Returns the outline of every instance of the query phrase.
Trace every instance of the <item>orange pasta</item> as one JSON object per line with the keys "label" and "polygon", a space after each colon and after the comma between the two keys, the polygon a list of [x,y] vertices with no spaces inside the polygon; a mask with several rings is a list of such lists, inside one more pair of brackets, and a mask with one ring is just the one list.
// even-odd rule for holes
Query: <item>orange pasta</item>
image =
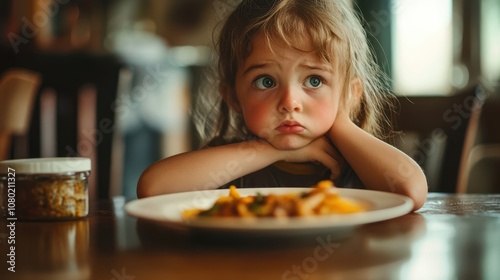
{"label": "orange pasta", "polygon": [[359,212],[366,210],[366,208],[362,203],[344,198],[341,198],[336,187],[334,186],[332,181],[326,180],[317,183],[310,191],[299,193],[292,193],[280,195],[274,194],[263,195],[259,193],[255,195],[247,196],[242,197],[235,186],[230,187],[228,196],[220,196],[210,208],[206,209],[188,209],[183,212],[183,217],[187,219],[197,217],[298,217],[322,215],[335,214],[343,214]]}

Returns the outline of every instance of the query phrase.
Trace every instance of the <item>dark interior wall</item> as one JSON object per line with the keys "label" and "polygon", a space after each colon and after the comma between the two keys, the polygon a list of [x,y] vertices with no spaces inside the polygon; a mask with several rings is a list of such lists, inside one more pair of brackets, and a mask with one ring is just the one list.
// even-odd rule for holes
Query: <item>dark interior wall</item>
{"label": "dark interior wall", "polygon": [[364,26],[367,33],[369,42],[371,45],[379,65],[388,76],[392,78],[392,25],[393,27],[392,17],[391,0],[355,0],[354,5],[364,22]]}

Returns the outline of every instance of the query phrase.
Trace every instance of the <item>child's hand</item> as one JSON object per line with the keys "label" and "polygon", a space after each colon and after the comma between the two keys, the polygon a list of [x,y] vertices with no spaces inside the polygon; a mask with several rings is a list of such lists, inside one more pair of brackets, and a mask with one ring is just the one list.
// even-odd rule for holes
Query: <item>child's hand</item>
{"label": "child's hand", "polygon": [[327,137],[321,137],[312,142],[308,145],[299,149],[294,150],[290,150],[282,151],[286,153],[284,161],[289,162],[316,162],[320,163],[331,170],[332,174],[332,180],[336,178],[340,175],[343,162],[343,158],[337,150],[332,144]]}
{"label": "child's hand", "polygon": [[339,110],[339,112],[338,112],[334,123],[330,129],[327,133],[328,138],[333,142],[335,142],[334,135],[337,135],[338,138],[341,139],[344,137],[338,136],[338,134],[334,133],[337,128],[338,127],[343,125],[344,124],[348,123],[352,123],[352,121],[349,116],[347,112],[344,110]]}

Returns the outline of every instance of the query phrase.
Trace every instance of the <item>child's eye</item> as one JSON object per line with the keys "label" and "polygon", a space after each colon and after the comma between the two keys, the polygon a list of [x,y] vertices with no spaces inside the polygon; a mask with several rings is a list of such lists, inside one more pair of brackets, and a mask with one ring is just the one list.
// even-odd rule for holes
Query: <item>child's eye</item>
{"label": "child's eye", "polygon": [[254,85],[259,89],[267,89],[271,88],[275,86],[275,83],[273,79],[267,76],[263,76],[258,78],[254,81]]}
{"label": "child's eye", "polygon": [[317,88],[323,84],[322,78],[317,76],[310,76],[309,78],[308,76],[305,82],[305,86],[309,88]]}

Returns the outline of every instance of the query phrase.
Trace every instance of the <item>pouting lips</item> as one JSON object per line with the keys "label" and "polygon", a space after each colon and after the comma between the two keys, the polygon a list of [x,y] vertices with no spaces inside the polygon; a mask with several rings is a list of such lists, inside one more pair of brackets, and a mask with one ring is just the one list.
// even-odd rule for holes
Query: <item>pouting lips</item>
{"label": "pouting lips", "polygon": [[278,131],[284,133],[300,133],[304,131],[304,127],[299,123],[294,121],[284,121],[275,129]]}

